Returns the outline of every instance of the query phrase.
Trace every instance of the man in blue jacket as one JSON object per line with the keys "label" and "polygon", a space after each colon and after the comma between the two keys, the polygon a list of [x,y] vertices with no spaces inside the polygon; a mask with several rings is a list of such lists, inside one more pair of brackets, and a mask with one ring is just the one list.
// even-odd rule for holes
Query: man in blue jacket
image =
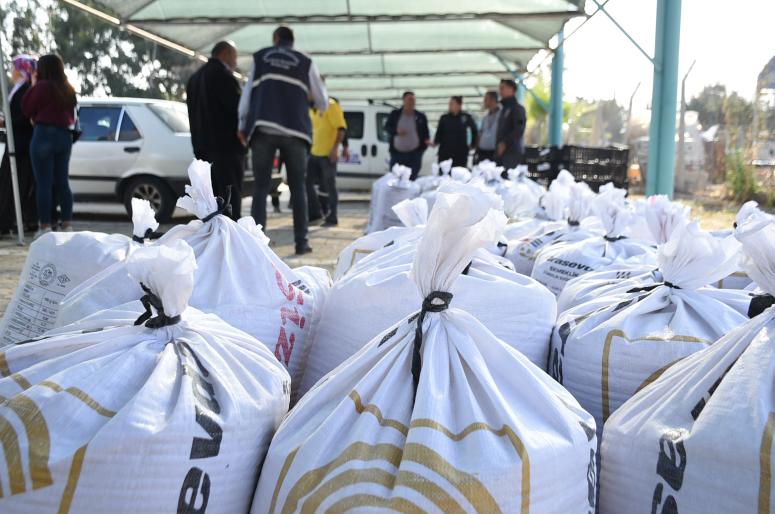
{"label": "man in blue jacket", "polygon": [[496,162],[507,169],[512,169],[522,162],[524,151],[524,136],[526,125],[526,110],[517,100],[515,95],[517,88],[516,81],[509,79],[504,79],[500,81],[501,108],[497,128]]}
{"label": "man in blue jacket", "polygon": [[310,102],[321,113],[328,107],[328,97],[319,73],[311,58],[293,48],[294,40],[293,30],[285,26],[279,26],[273,33],[273,46],[260,50],[253,55],[253,65],[239,103],[239,136],[244,145],[250,144],[255,182],[251,216],[266,229],[266,199],[271,187],[271,172],[276,151],[280,150],[280,159],[284,162],[293,205],[294,233],[297,256],[312,252],[307,239],[308,219],[305,175],[311,141],[311,122],[309,114]]}
{"label": "man in blue jacket", "polygon": [[389,136],[390,152],[390,167],[397,163],[408,167],[412,170],[411,181],[416,179],[422,164],[422,155],[431,142],[429,132],[427,118],[425,114],[415,109],[415,96],[413,92],[408,91],[403,94],[403,108],[393,110],[389,115],[385,125],[385,129]]}

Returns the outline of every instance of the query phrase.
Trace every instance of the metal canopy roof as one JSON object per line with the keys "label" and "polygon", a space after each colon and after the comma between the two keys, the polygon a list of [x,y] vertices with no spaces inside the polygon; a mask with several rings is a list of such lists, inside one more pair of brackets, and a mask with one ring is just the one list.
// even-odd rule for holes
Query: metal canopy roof
{"label": "metal canopy roof", "polygon": [[[405,89],[415,89],[419,98],[440,98],[454,94],[477,96],[497,85],[499,78],[522,71],[537,51],[548,48],[548,42],[569,18],[584,14],[584,0],[423,0],[211,0],[98,0],[97,4],[105,7],[119,18],[111,20],[134,32],[195,56],[207,56],[216,41],[226,39],[234,41],[240,53],[239,65],[244,71],[250,67],[251,53],[270,44],[272,32],[280,22],[291,25],[296,35],[296,48],[310,54],[327,81],[331,93],[343,100],[397,100]],[[76,0],[64,0],[82,8]]]}

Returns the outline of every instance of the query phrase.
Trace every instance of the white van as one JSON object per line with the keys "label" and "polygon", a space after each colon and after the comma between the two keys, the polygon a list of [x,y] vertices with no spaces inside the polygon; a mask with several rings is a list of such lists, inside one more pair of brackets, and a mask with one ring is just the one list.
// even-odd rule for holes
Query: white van
{"label": "white van", "polygon": [[[388,170],[390,157],[389,150],[389,139],[384,127],[389,114],[395,108],[384,104],[360,104],[343,102],[342,106],[348,127],[347,131],[350,155],[346,162],[341,156],[337,168],[337,188],[343,190],[369,190],[373,181],[385,174]],[[424,175],[430,173],[431,165],[436,159],[436,148],[428,148],[423,157],[423,163],[420,174]]]}

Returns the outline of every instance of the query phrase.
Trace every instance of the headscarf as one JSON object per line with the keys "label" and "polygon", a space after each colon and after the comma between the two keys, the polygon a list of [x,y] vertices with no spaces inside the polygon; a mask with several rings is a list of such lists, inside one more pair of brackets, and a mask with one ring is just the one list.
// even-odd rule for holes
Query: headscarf
{"label": "headscarf", "polygon": [[9,99],[13,97],[17,90],[21,88],[23,84],[29,82],[37,67],[37,59],[29,55],[24,54],[16,57],[11,61],[14,68],[21,73],[23,80],[19,80],[13,87],[9,95]]}

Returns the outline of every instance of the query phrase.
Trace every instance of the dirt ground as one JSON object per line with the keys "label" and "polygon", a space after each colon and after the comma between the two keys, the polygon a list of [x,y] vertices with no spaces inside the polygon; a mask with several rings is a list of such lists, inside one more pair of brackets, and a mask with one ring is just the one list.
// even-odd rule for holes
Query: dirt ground
{"label": "dirt ground", "polygon": [[[313,253],[300,257],[294,256],[294,250],[291,214],[286,207],[287,203],[283,197],[284,212],[280,214],[270,214],[268,221],[268,232],[273,250],[292,267],[307,265],[318,266],[333,271],[338,256],[342,249],[363,233],[368,217],[368,197],[361,195],[350,195],[349,199],[340,205],[339,226],[334,228],[311,227],[309,235],[310,244],[313,248]],[[0,315],[4,312],[17,285],[19,276],[27,255],[28,246],[17,246],[15,240],[0,240]],[[710,203],[683,199],[682,201],[691,207],[693,218],[700,218],[703,228],[709,230],[731,229],[736,210],[729,205]],[[76,230],[88,230],[131,235],[131,224],[125,217],[114,212],[108,215],[85,213],[77,216],[75,226]],[[243,214],[249,213],[249,203],[243,206]],[[171,225],[160,227],[160,230],[168,229]]]}

